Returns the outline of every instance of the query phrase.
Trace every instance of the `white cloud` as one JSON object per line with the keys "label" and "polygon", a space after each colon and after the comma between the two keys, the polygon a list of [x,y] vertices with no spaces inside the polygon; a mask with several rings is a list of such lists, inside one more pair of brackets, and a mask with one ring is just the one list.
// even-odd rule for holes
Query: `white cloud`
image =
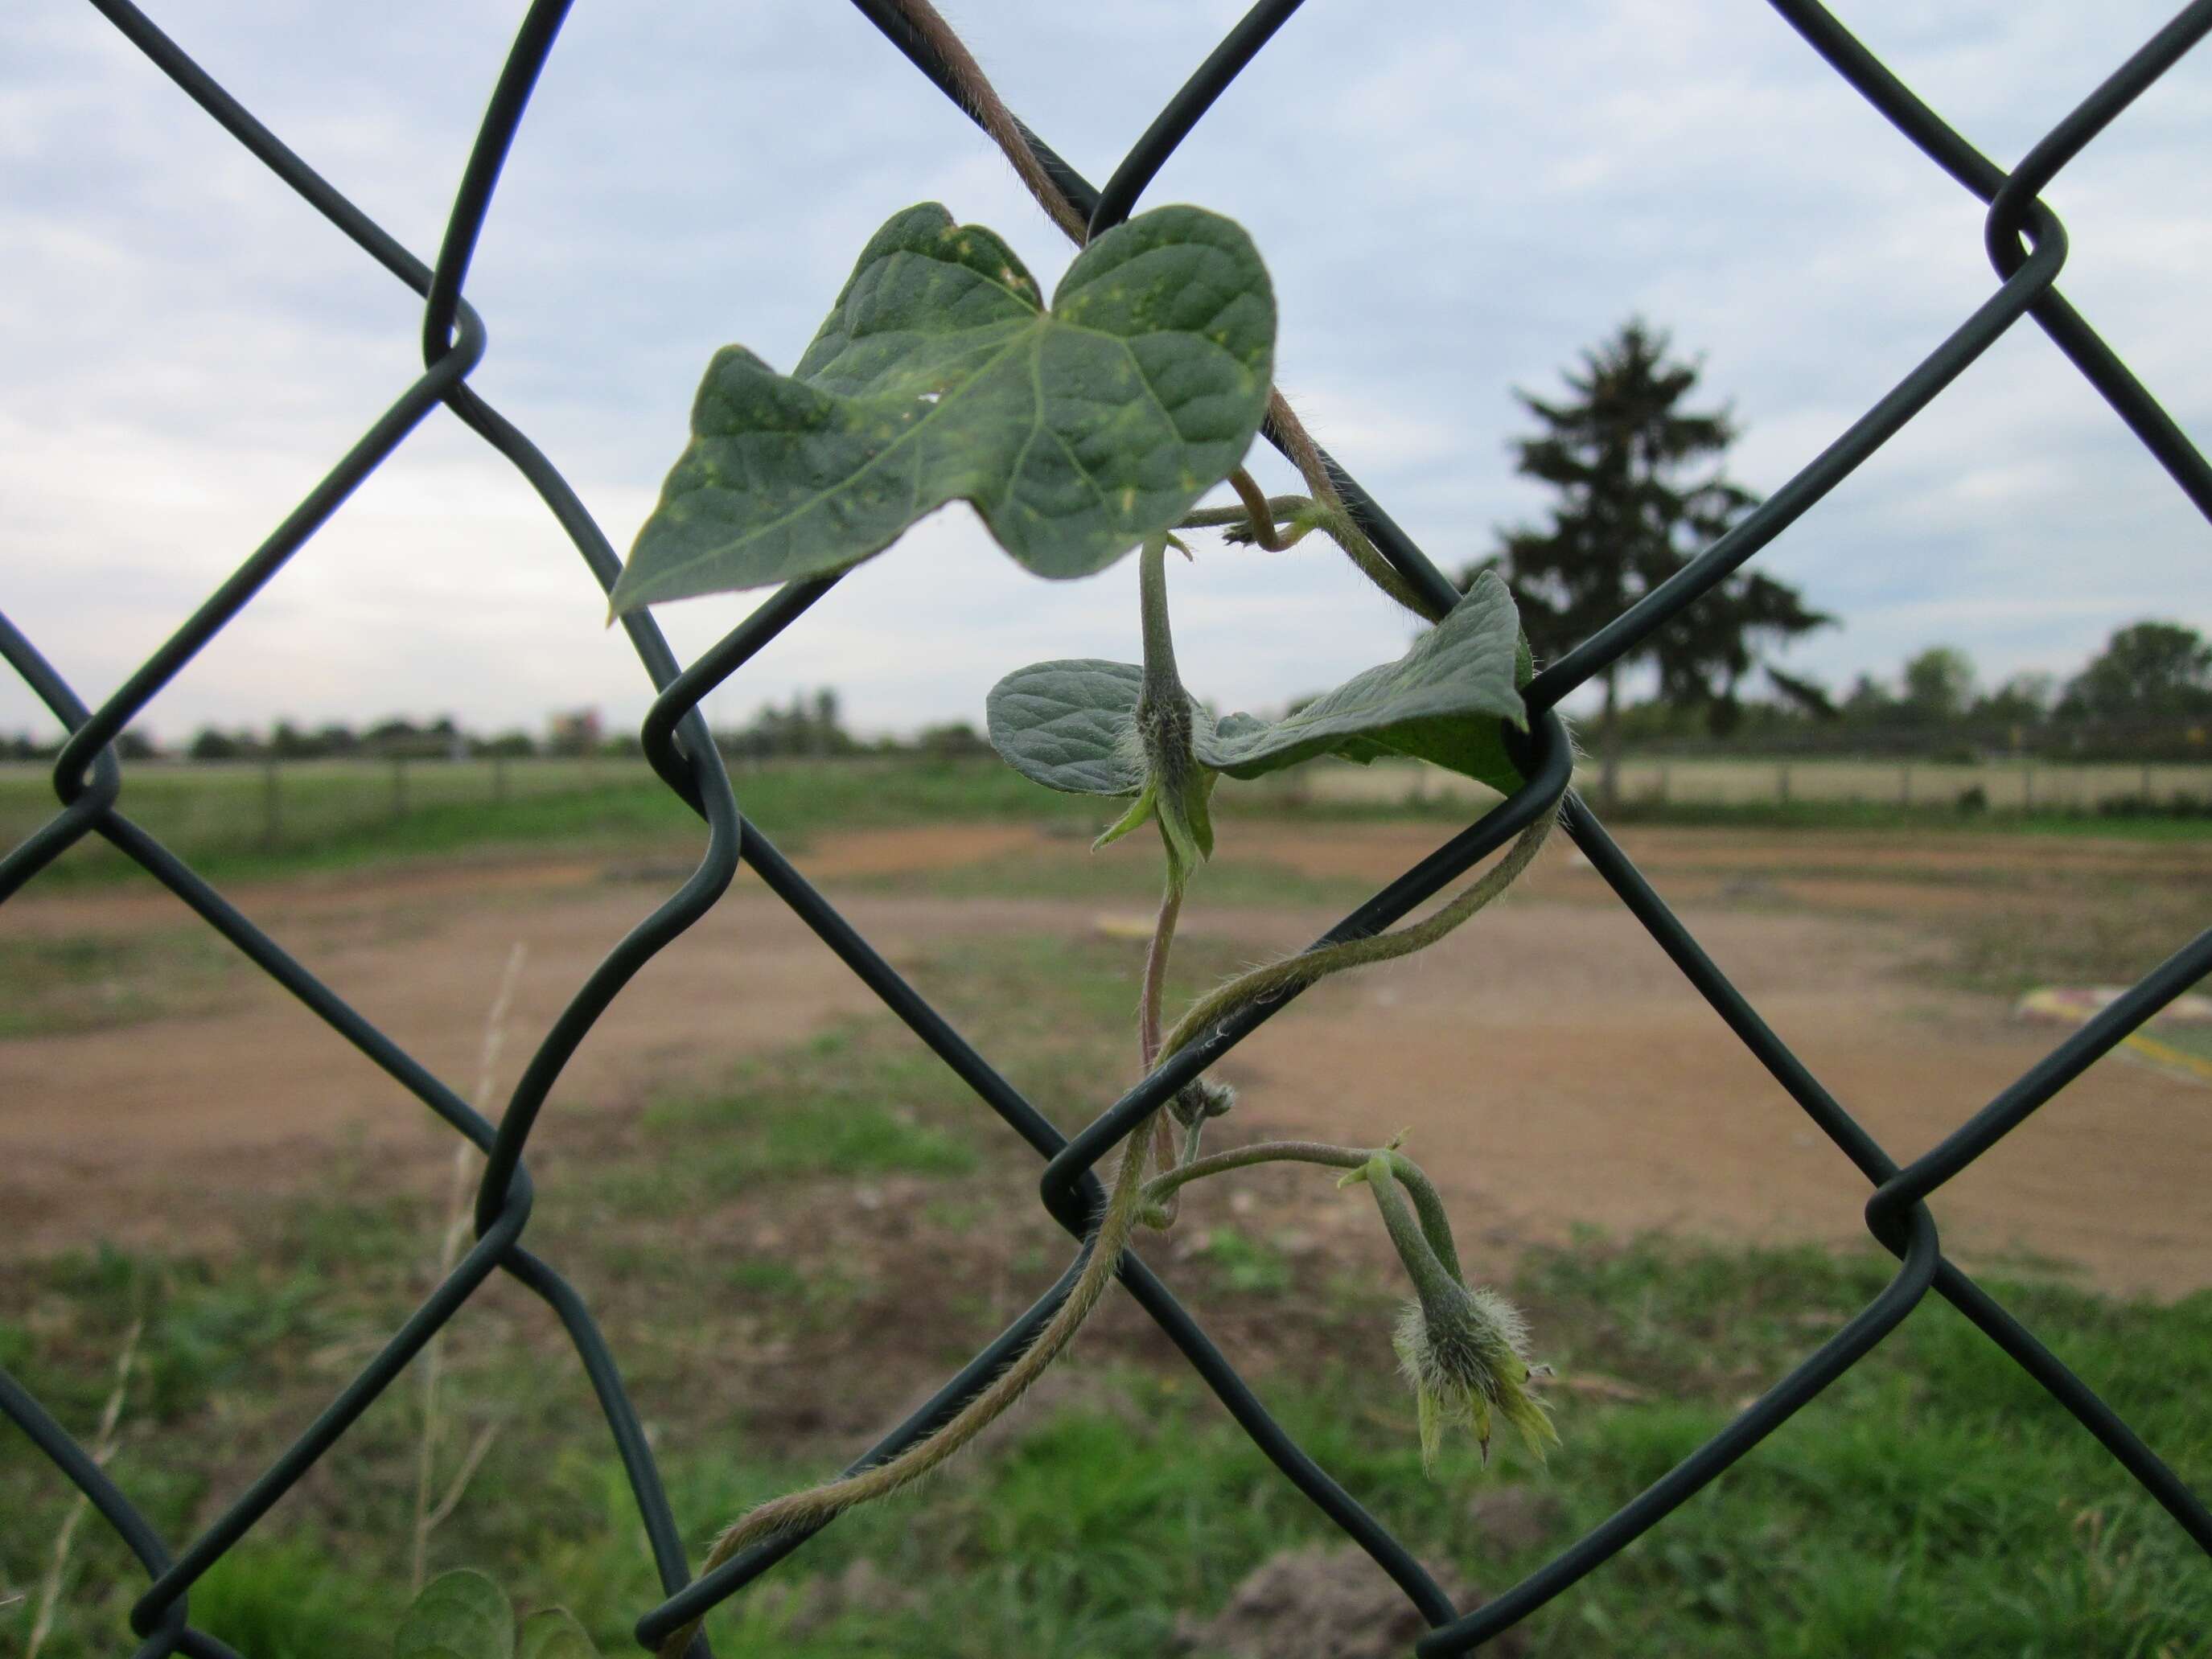
{"label": "white cloud", "polygon": [[[1537,390],[1632,310],[1668,326],[1748,428],[1734,466],[1770,492],[1842,431],[1992,290],[1978,208],[1768,14],[1634,0],[1569,14],[1527,0],[1479,9],[1437,0],[1391,12],[1312,6],[1295,17],[1169,165],[1148,200],[1202,200],[1243,219],[1268,257],[1283,308],[1282,375],[1321,435],[1447,568],[1484,550],[1492,525],[1540,511],[1541,495],[1510,471],[1513,385]],[[0,20],[0,233],[17,254],[1,306],[1,605],[97,699],[255,545],[420,369],[416,301],[268,175],[88,9]],[[579,8],[548,67],[505,173],[470,281],[492,338],[474,381],[562,466],[619,550],[650,506],[707,355],[734,338],[787,365],[805,344],[866,234],[896,205],[929,198],[1006,230],[1048,284],[1068,256],[981,137],[852,10]],[[2051,344],[2026,323],[1760,559],[1847,623],[1793,652],[1792,665],[1838,680],[1942,637],[1973,650],[1988,674],[2076,664],[2113,626],[2152,611],[2206,624],[2208,529]],[[153,708],[153,726],[448,709],[479,725],[526,724],[583,701],[634,721],[648,689],[574,552],[514,471],[441,413],[429,421]],[[407,3],[276,27],[264,8],[209,4],[173,20],[179,39],[313,164],[428,258],[514,23],[511,7]],[[1030,657],[1133,652],[1127,573],[1066,586],[1023,578],[956,507],[857,573],[716,697],[717,719],[800,685],[836,683],[856,723],[881,729],[977,714],[988,684]],[[2074,239],[2063,287],[2189,429],[2212,438],[2212,327],[2196,302],[2212,252],[2212,48],[2185,62],[2063,173],[2049,192]],[[2014,158],[2166,19],[2153,4],[1925,7],[1893,0],[1854,15],[1869,46],[2000,162]],[[1013,103],[1097,182],[1242,9],[1236,3],[1054,9],[971,0],[955,16]],[[1187,665],[1223,704],[1271,705],[1403,649],[1404,624],[1322,549],[1213,555],[1175,576]],[[678,650],[696,650],[758,601],[744,595],[667,610]],[[25,691],[3,686],[0,727],[46,723]]]}

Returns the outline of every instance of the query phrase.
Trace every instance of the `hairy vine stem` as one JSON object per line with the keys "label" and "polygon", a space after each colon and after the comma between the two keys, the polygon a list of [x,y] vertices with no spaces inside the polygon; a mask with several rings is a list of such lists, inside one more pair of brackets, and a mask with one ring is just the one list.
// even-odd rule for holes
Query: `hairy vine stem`
{"label": "hairy vine stem", "polygon": [[1555,815],[1545,813],[1519,836],[1503,859],[1451,900],[1419,921],[1392,932],[1316,947],[1252,970],[1225,983],[1194,1004],[1162,1040],[1161,1055],[1171,1055],[1214,1025],[1246,1007],[1310,985],[1331,974],[1396,959],[1430,947],[1472,917],[1510,887],[1534,860],[1551,832]]}
{"label": "hairy vine stem", "polygon": [[[893,0],[898,10],[944,61],[965,106],[1004,154],[1027,189],[1051,220],[1080,247],[1088,238],[1088,221],[1056,185],[1030,148],[1024,131],[958,36],[928,0]],[[1320,523],[1368,579],[1398,603],[1432,623],[1439,619],[1443,610],[1406,581],[1352,520],[1316,444],[1278,387],[1271,392],[1267,420],[1285,453],[1296,466],[1318,506],[1331,510]],[[1256,535],[1261,518],[1252,520]]]}
{"label": "hairy vine stem", "polygon": [[897,9],[947,67],[964,106],[1003,152],[1025,186],[1054,224],[1080,247],[1087,237],[1087,219],[1058,187],[1030,148],[1026,131],[1001,100],[963,41],[928,0],[894,0]]}
{"label": "hairy vine stem", "polygon": [[[1144,683],[1139,706],[1139,723],[1185,714],[1189,702],[1176,670],[1166,589],[1164,537],[1146,540],[1139,559]],[[1175,803],[1162,800],[1158,809],[1167,869],[1164,888],[1144,969],[1139,1008],[1140,1071],[1150,1073],[1160,1051],[1165,975],[1188,872],[1170,823]],[[1156,1114],[1152,1131],[1157,1164],[1164,1172],[1175,1167],[1177,1158],[1172,1124],[1167,1113]],[[1171,1197],[1161,1208],[1164,1224],[1171,1224],[1179,1204]],[[1187,732],[1181,747],[1188,749]]]}
{"label": "hairy vine stem", "polygon": [[[1168,957],[1182,899],[1184,884],[1171,872],[1165,884],[1145,965],[1139,1009],[1139,1045],[1142,1073],[1149,1073],[1156,1064],[1161,1041],[1164,988]],[[1177,1167],[1177,1156],[1170,1113],[1155,1113],[1151,1129],[1157,1165],[1164,1174]],[[1172,1190],[1157,1207],[1161,1218],[1157,1225],[1172,1225],[1179,1204]],[[1202,1117],[1193,1125],[1194,1131],[1203,1122]]]}
{"label": "hairy vine stem", "polygon": [[[1215,528],[1238,529],[1255,524],[1255,507],[1248,497],[1243,506],[1195,509],[1177,525],[1177,529],[1197,529]],[[1267,510],[1263,515],[1277,522],[1288,520],[1295,523],[1294,514],[1312,506],[1311,497],[1301,495],[1283,495],[1262,498]]]}
{"label": "hairy vine stem", "polygon": [[[1105,1207],[1088,1243],[1085,1263],[1068,1296],[1032,1344],[954,1417],[927,1438],[881,1464],[802,1492],[787,1494],[759,1505],[720,1534],[700,1570],[708,1573],[748,1547],[784,1530],[822,1526],[848,1510],[898,1492],[943,1465],[1014,1404],[1061,1353],[1101,1299],[1115,1275],[1141,1202],[1151,1121],[1137,1124],[1126,1139]],[[658,1659],[680,1659],[702,1621],[694,1620],[670,1633],[658,1650]]]}
{"label": "hairy vine stem", "polygon": [[1385,1156],[1369,1160],[1359,1173],[1372,1194],[1392,1243],[1415,1286],[1416,1294],[1426,1301],[1466,1287],[1455,1259],[1447,1263],[1443,1252],[1436,1250],[1431,1231],[1401,1191],[1400,1169]]}
{"label": "hairy vine stem", "polygon": [[[1361,1148],[1312,1141],[1279,1140],[1255,1143],[1186,1162],[1147,1183],[1143,1196],[1144,1212],[1174,1197],[1183,1185],[1213,1176],[1269,1162],[1297,1162],[1364,1173],[1378,1158],[1412,1195],[1419,1225],[1429,1250],[1455,1280],[1464,1278],[1442,1198],[1424,1170],[1396,1150],[1396,1142],[1382,1148]],[[1364,1173],[1347,1177],[1345,1183],[1365,1177]]]}
{"label": "hairy vine stem", "polygon": [[[762,1504],[722,1532],[700,1570],[708,1573],[751,1545],[786,1530],[819,1527],[848,1510],[902,1490],[943,1465],[1008,1410],[1064,1351],[1106,1293],[1138,1218],[1170,1220],[1182,1185],[1257,1162],[1293,1158],[1348,1170],[1370,1182],[1397,1243],[1388,1188],[1394,1180],[1411,1194],[1423,1257],[1456,1278],[1459,1267],[1442,1205],[1426,1176],[1390,1148],[1362,1151],[1315,1143],[1272,1142],[1199,1158],[1198,1139],[1207,1111],[1194,1104],[1179,1160],[1166,1112],[1157,1109],[1131,1128],[1075,1285],[1033,1343],[937,1431],[880,1465]],[[1168,852],[1169,878],[1146,960],[1139,1015],[1139,1048],[1146,1072],[1231,1013],[1336,972],[1400,957],[1434,944],[1494,899],[1528,866],[1551,829],[1548,814],[1523,833],[1499,863],[1427,918],[1393,933],[1322,946],[1241,975],[1200,1000],[1164,1037],[1160,1030],[1165,969],[1188,869],[1211,848],[1205,800],[1212,780],[1188,753],[1188,697],[1176,675],[1164,599],[1164,535],[1146,541],[1139,562],[1146,641],[1146,691],[1161,714],[1185,721],[1177,775],[1162,781],[1152,804]],[[1241,466],[1230,477],[1242,507],[1192,514],[1186,526],[1243,528],[1263,548],[1282,550],[1317,527],[1329,535],[1367,578],[1394,600],[1433,623],[1447,609],[1413,589],[1354,520],[1317,446],[1278,389],[1271,390],[1267,419],[1273,435],[1304,480],[1310,496],[1267,498]],[[1088,239],[1087,220],[1054,182],[970,52],[929,0],[892,0],[897,10],[948,69],[961,101],[1005,155],[1047,216],[1079,246]],[[659,1648],[659,1659],[681,1659],[702,1621],[695,1620],[672,1632]],[[1156,1156],[1162,1172],[1148,1184],[1146,1169]],[[1143,800],[1124,824],[1141,821]]]}
{"label": "hairy vine stem", "polygon": [[1265,495],[1247,470],[1240,466],[1231,473],[1229,480],[1241,500],[1253,538],[1264,550],[1280,551],[1295,544],[1316,526],[1312,521],[1294,521],[1287,534],[1279,533],[1275,522],[1276,514],[1273,501]]}

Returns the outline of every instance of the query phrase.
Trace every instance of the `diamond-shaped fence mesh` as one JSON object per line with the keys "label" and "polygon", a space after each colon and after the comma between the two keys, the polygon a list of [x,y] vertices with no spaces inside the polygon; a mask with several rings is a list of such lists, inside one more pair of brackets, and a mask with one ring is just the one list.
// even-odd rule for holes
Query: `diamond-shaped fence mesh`
{"label": "diamond-shaped fence mesh", "polygon": [[[127,0],[92,0],[151,64],[377,262],[424,298],[424,371],[221,587],[98,708],[89,709],[21,632],[0,617],[0,653],[70,732],[53,773],[61,809],[0,862],[0,902],[89,835],[110,842],[487,1157],[475,1201],[475,1245],[296,1440],[181,1549],[173,1551],[89,1453],[16,1381],[0,1371],[0,1407],[123,1538],[151,1580],[130,1616],[140,1656],[232,1654],[190,1620],[191,1588],[270,1512],[495,1271],[511,1274],[550,1304],[565,1328],[605,1415],[667,1598],[637,1620],[638,1639],[650,1648],[806,1542],[783,1534],[693,1581],[657,1468],[612,1354],[577,1292],[523,1243],[535,1196],[522,1154],[549,1091],[584,1036],[643,964],[714,905],[744,863],[1042,1160],[1042,1202],[1079,1240],[1102,1196],[1092,1168],[1135,1124],[1288,1000],[1247,1010],[1176,1054],[1072,1139],[1063,1137],[744,819],[699,710],[702,699],[805,612],[836,578],[788,586],[687,667],[647,617],[623,623],[659,696],[642,728],[645,750],[659,778],[706,821],[708,847],[697,870],[599,963],[544,1035],[496,1127],[377,1029],[123,811],[115,738],[441,402],[516,466],[605,589],[620,567],[607,540],[552,462],[468,385],[486,336],[461,290],[503,161],[568,8],[566,0],[533,3],[499,76],[434,264],[403,247],[273,135]],[[1981,155],[1811,0],[1771,0],[1801,37],[1933,162],[1987,205],[1984,240],[1997,285],[1918,366],[1774,495],[1682,571],[1535,676],[1521,789],[1347,916],[1328,939],[1382,929],[1552,811],[1601,876],[1781,1088],[1868,1179],[1867,1225],[1900,1264],[1881,1294],[1667,1475],[1528,1577],[1472,1610],[1456,1607],[1410,1553],[1283,1431],[1200,1325],[1133,1251],[1121,1263],[1121,1281],[1275,1466],[1393,1579],[1431,1626],[1419,1655],[1465,1654],[1515,1625],[1666,1518],[1881,1342],[1932,1288],[2067,1408],[2209,1553],[2212,1513],[2096,1393],[1943,1254],[1928,1199],[2212,967],[2212,930],[2198,934],[1914,1162],[1901,1168],[1830,1095],[1715,965],[1569,787],[1571,757],[1556,703],[1642,643],[1787,529],[2024,318],[2032,319],[2097,390],[2201,513],[2212,519],[2212,468],[2057,287],[2067,238],[2039,192],[2212,27],[2212,0],[2188,5],[2007,172]],[[1024,127],[1018,135],[1095,233],[1118,222],[1218,94],[1297,8],[1298,0],[1261,0],[1170,103],[1102,191],[1091,187]],[[854,1467],[890,1456],[948,1419],[1043,1325],[1074,1281],[1081,1255],[1056,1285]],[[1456,598],[1449,583],[1348,474],[1334,470],[1344,498],[1405,582],[1440,605]],[[868,20],[963,110],[957,72],[895,0],[854,0]]]}

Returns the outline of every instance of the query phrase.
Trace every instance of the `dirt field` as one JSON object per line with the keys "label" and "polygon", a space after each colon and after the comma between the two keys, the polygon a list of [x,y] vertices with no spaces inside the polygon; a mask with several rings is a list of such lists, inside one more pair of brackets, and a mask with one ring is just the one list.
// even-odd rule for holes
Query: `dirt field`
{"label": "dirt field", "polygon": [[[1374,1142],[1402,1127],[1474,1237],[1499,1248],[1563,1237],[1579,1224],[1735,1239],[1863,1241],[1863,1182],[1733,1039],[1570,848],[1558,847],[1511,901],[1418,963],[1322,988],[1249,1039],[1223,1069],[1245,1094],[1231,1140],[1285,1133]],[[2200,844],[1947,835],[1918,838],[1651,830],[1623,839],[1712,954],[1830,1089],[1902,1160],[1928,1147],[2041,1055],[2057,1033],[2015,1021],[2003,984],[2019,967],[2148,966],[2190,936],[2212,890],[2212,854]],[[21,982],[64,941],[107,941],[113,962],[76,983],[22,991],[53,1017],[0,1041],[0,1250],[32,1255],[98,1238],[173,1244],[219,1230],[225,1203],[331,1178],[377,1186],[434,1180],[445,1146],[403,1091],[255,973],[200,960],[200,932],[168,896],[145,884],[21,896],[8,906],[5,943]],[[515,943],[526,945],[507,1076],[594,963],[673,885],[680,865],[569,856],[307,878],[232,890],[234,899],[427,1065],[465,1090],[474,1075],[486,1004]],[[2090,1283],[2168,1297],[2212,1284],[2212,1090],[2124,1058],[2102,1064],[1934,1201],[1948,1247],[1968,1266],[2034,1257],[2080,1266]],[[634,1108],[874,1006],[872,997],[744,872],[728,899],[616,1001],[557,1087],[547,1117]],[[891,959],[939,989],[964,939],[1118,935],[1133,908],[1126,897],[963,897],[940,878],[1066,866],[1064,891],[1083,892],[1083,844],[1021,825],[824,836],[797,860]],[[1280,870],[1297,906],[1191,904],[1184,932],[1255,959],[1311,938],[1333,913],[1304,899],[1317,883],[1382,882],[1443,838],[1437,825],[1236,823],[1234,857]]]}

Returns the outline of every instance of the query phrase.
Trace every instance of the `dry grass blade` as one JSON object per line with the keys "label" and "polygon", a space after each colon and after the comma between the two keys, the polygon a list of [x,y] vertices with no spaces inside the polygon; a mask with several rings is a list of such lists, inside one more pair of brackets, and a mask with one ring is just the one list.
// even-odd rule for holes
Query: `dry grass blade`
{"label": "dry grass blade", "polygon": [[[477,1437],[443,1497],[434,1503],[432,1496],[441,1427],[443,1328],[428,1340],[422,1354],[422,1428],[418,1450],[410,1559],[410,1595],[419,1595],[426,1581],[429,1534],[456,1508],[496,1432],[496,1425],[487,1425]],[[486,1016],[472,1104],[488,1115],[514,989],[527,954],[526,945],[518,940],[512,948],[495,995]],[[435,1278],[441,1282],[452,1271],[469,1231],[471,1147],[465,1139],[454,1150]]]}
{"label": "dry grass blade", "polygon": [[[88,1496],[79,1492],[57,1533],[49,1565],[40,1584],[38,1607],[22,1659],[36,1659],[52,1630],[76,1533],[91,1504]],[[92,1455],[95,1464],[104,1467],[117,1449],[117,1430],[143,1324],[143,1316],[133,1320],[127,1330],[118,1362],[114,1383],[104,1405]]]}

